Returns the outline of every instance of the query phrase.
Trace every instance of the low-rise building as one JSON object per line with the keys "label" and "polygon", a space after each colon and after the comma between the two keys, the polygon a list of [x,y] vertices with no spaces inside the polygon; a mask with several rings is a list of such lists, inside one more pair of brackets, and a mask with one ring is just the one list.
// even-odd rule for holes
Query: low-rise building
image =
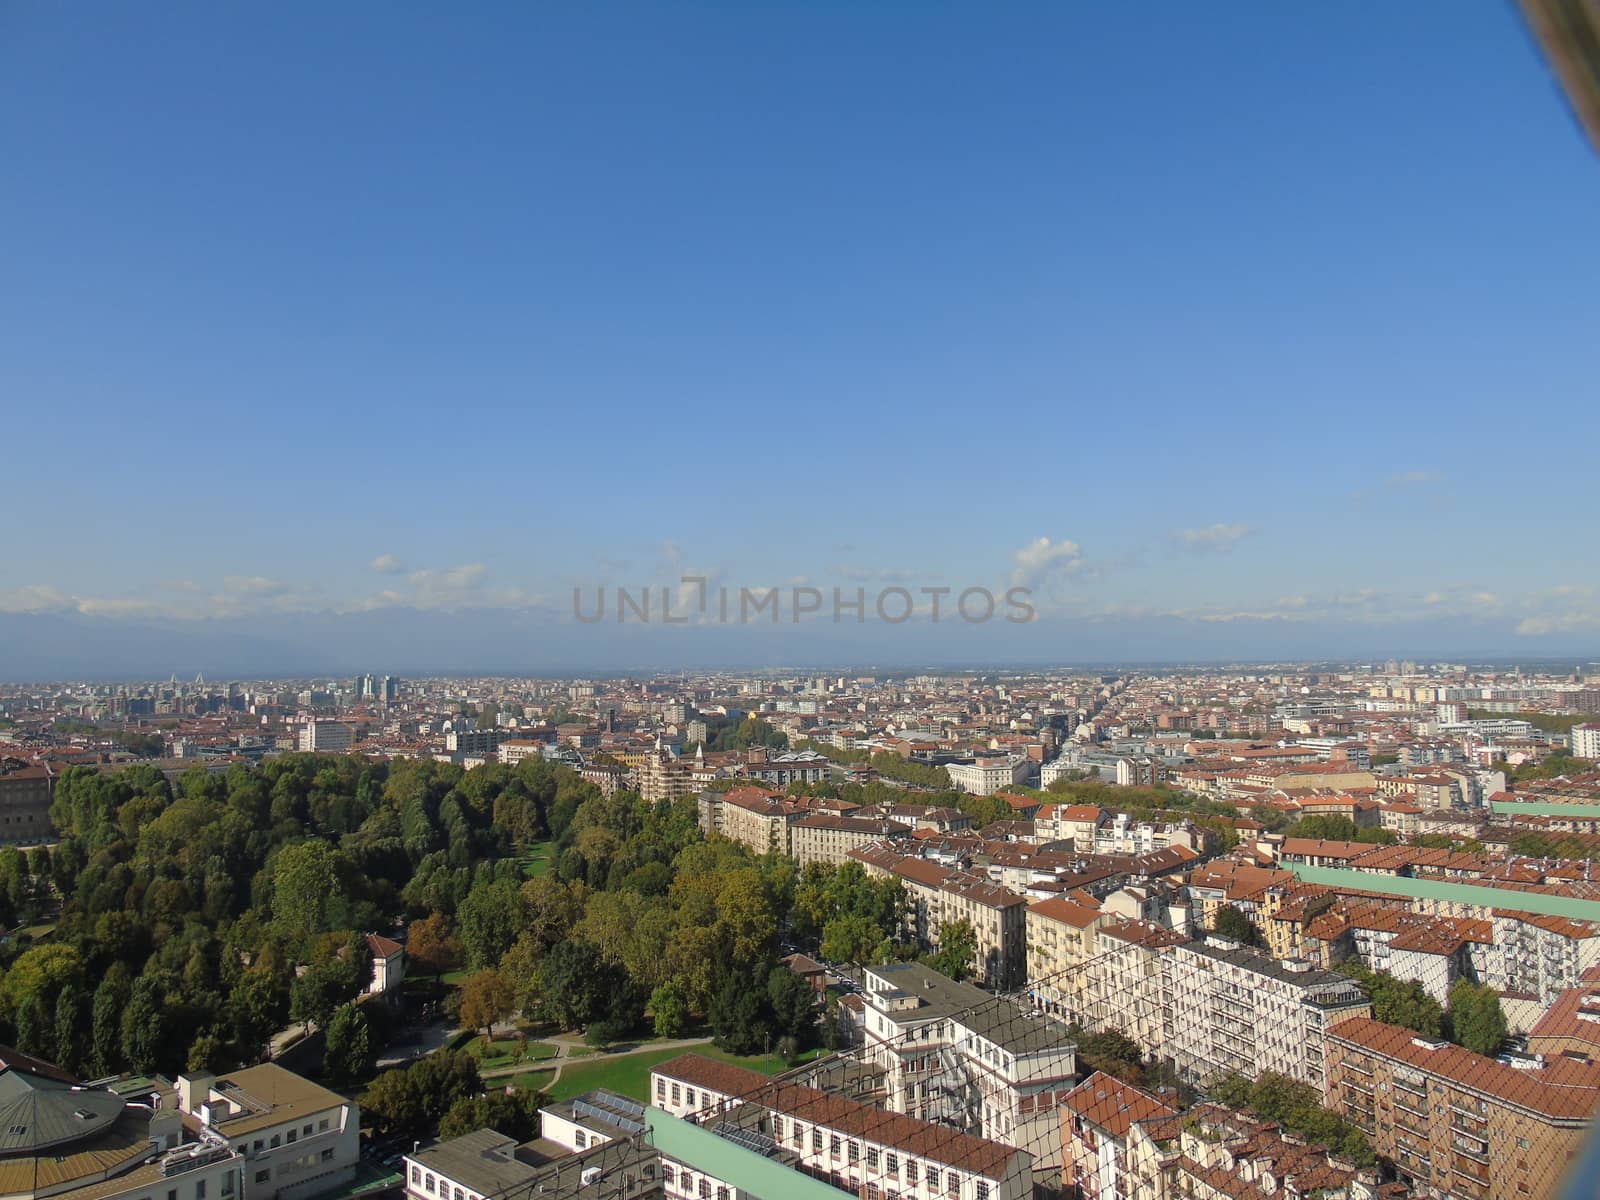
{"label": "low-rise building", "polygon": [[672,1115],[713,1123],[738,1110],[748,1131],[769,1139],[779,1149],[793,1154],[804,1172],[858,1196],[949,1197],[953,1200],[1032,1200],[1033,1159],[1029,1152],[807,1086],[778,1080],[694,1054],[685,1054],[651,1068],[652,1104]]}
{"label": "low-rise building", "polygon": [[178,1107],[186,1123],[200,1138],[226,1144],[244,1157],[244,1200],[305,1200],[348,1183],[354,1178],[360,1155],[358,1106],[344,1097],[275,1064],[267,1063],[219,1076],[189,1073],[177,1079]]}

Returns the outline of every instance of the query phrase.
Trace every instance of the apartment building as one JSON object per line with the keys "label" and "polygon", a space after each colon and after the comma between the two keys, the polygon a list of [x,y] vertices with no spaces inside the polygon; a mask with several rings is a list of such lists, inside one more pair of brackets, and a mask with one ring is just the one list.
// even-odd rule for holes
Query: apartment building
{"label": "apartment building", "polygon": [[1120,1200],[1299,1200],[1310,1195],[1323,1200],[1375,1200],[1395,1189],[1382,1187],[1376,1168],[1357,1169],[1355,1164],[1278,1127],[1215,1104],[1200,1104],[1181,1116],[1157,1097],[1099,1073],[1086,1081],[1065,1113],[1063,1138],[1070,1164],[1062,1180],[1085,1200],[1116,1197]]}
{"label": "apartment building", "polygon": [[0,1048],[0,1102],[7,1114],[7,1132],[0,1156],[0,1178],[5,1196],[37,1200],[237,1200],[241,1192],[242,1154],[215,1139],[197,1138],[185,1126],[177,1110],[175,1093],[162,1081],[133,1081],[109,1087],[87,1085],[55,1066],[8,1048]]}
{"label": "apartment building", "polygon": [[48,765],[32,764],[16,758],[0,759],[0,844],[24,844],[52,840],[55,834],[49,813],[52,798],[54,777]]}
{"label": "apartment building", "polygon": [[506,765],[515,766],[527,758],[538,758],[542,756],[543,749],[548,743],[540,739],[528,738],[505,738],[500,743],[497,753],[498,761]]}
{"label": "apartment building", "polygon": [[341,1095],[270,1062],[220,1076],[196,1073],[179,1076],[177,1083],[178,1107],[186,1123],[202,1138],[227,1145],[244,1157],[244,1200],[305,1200],[345,1185],[354,1177],[360,1154],[358,1106]]}
{"label": "apartment building", "polygon": [[1552,1195],[1565,1167],[1587,1137],[1600,1093],[1600,1066],[1561,1057],[1519,1068],[1448,1043],[1424,1039],[1403,1028],[1363,1018],[1340,1022],[1328,1034],[1330,1105],[1370,1135],[1377,1153],[1393,1162],[1402,1180],[1420,1194],[1475,1200],[1512,1200]]}
{"label": "apartment building", "polygon": [[1110,824],[1111,816],[1106,810],[1094,805],[1068,804],[1046,804],[1035,816],[1036,832],[1042,841],[1072,840],[1075,851],[1086,852],[1093,850],[1098,830]]}
{"label": "apartment building", "polygon": [[1162,1049],[1186,1078],[1202,1082],[1233,1070],[1253,1078],[1269,1070],[1326,1091],[1326,1032],[1337,1021],[1371,1013],[1366,996],[1351,978],[1295,962],[1281,962],[1214,935],[1203,940],[1164,948],[1169,979],[1170,1015],[1163,1015]]}
{"label": "apartment building", "polygon": [[974,795],[991,795],[1005,786],[1027,783],[1033,764],[1026,756],[1013,755],[985,756],[981,755],[968,759],[961,759],[943,764],[954,786]]}
{"label": "apartment building", "polygon": [[[1175,1140],[1180,1124],[1180,1112],[1134,1086],[1097,1071],[1066,1096],[1062,1104],[1063,1184],[1076,1189],[1081,1200],[1131,1200],[1138,1195],[1151,1196],[1153,1189],[1145,1182],[1143,1173],[1134,1171],[1134,1161],[1140,1149],[1139,1132],[1148,1140]],[[1160,1128],[1137,1129],[1149,1123]]]}
{"label": "apartment building", "polygon": [[1063,1020],[1076,1021],[1091,1031],[1115,1030],[1138,1041],[1152,1057],[1168,1057],[1167,1040],[1172,1017],[1170,948],[1188,942],[1185,934],[1141,920],[1106,921],[1097,928],[1097,952],[1070,976],[1071,986],[1057,985],[1050,993],[1034,1000]]}
{"label": "apartment building", "polygon": [[454,755],[489,756],[496,755],[502,743],[503,731],[497,728],[473,728],[469,729],[453,729],[446,736],[446,749]]}
{"label": "apartment building", "polygon": [[1600,761],[1600,723],[1587,723],[1572,727],[1571,733],[1571,752],[1575,757]]}
{"label": "apartment building", "polygon": [[1061,897],[1052,897],[1028,905],[1025,914],[1025,925],[1027,974],[1036,1004],[1042,1011],[1073,1019],[1083,1010],[1084,991],[1087,981],[1082,969],[1084,963],[1098,952],[1097,928],[1114,918],[1099,909]]}
{"label": "apartment building", "polygon": [[865,847],[883,839],[910,835],[910,825],[888,820],[876,820],[847,815],[814,813],[803,817],[788,826],[789,853],[802,868],[813,861],[837,866],[846,860],[850,851]]}
{"label": "apartment building", "polygon": [[977,875],[904,854],[885,844],[849,851],[847,858],[861,863],[869,875],[900,879],[907,896],[903,933],[925,949],[938,950],[942,928],[961,919],[969,922],[977,938],[977,973],[989,987],[1010,988],[1021,984],[1026,968],[1026,898]]}
{"label": "apartment building", "polygon": [[884,1105],[890,1110],[960,1128],[983,1138],[1028,1150],[1039,1167],[1061,1162],[1059,1105],[1075,1081],[1076,1054],[1064,1026],[965,983],[959,983],[917,962],[867,968],[863,994],[867,1060],[884,1069]]}
{"label": "apartment building", "polygon": [[799,1170],[859,1197],[882,1200],[891,1195],[908,1200],[1032,1200],[1034,1163],[1029,1152],[803,1085],[778,1080],[690,1052],[651,1068],[651,1095],[656,1108],[715,1127],[727,1121],[797,1157]]}
{"label": "apartment building", "polygon": [[341,754],[350,752],[354,744],[354,732],[350,725],[337,721],[313,720],[301,726],[298,737],[298,749],[303,752]]}

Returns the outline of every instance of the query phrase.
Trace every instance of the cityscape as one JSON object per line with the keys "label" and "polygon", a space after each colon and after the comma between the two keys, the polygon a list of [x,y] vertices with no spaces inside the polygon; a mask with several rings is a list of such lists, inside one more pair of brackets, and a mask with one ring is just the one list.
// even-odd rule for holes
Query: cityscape
{"label": "cityscape", "polygon": [[0,4],[0,374],[7,483],[0,568],[0,1200],[1595,1200],[1600,1197],[1600,237],[1600,0],[1322,5],[655,1],[78,5]]}
{"label": "cityscape", "polygon": [[[223,1194],[291,1192],[493,1196],[617,1180],[687,1198],[782,1173],[860,1195],[1131,1197],[1545,1195],[1588,1137],[1600,1076],[1600,661],[1534,667],[1389,660],[1362,664],[1034,673],[719,673],[580,679],[407,679],[375,671],[351,678],[0,685],[0,776],[10,1012],[16,1042],[5,1071],[98,1164],[100,1128],[75,1129],[72,1103],[128,1131],[124,1155],[146,1154],[145,1123],[166,1156],[114,1183],[128,1197],[183,1169]],[[685,1132],[643,1136],[669,1117]]]}

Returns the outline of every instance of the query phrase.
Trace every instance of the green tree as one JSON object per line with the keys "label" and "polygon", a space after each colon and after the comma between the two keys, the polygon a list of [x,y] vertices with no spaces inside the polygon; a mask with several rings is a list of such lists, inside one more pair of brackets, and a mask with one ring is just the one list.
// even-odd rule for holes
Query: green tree
{"label": "green tree", "polygon": [[1510,1032],[1498,992],[1464,978],[1453,984],[1449,994],[1448,1024],[1452,1040],[1478,1054],[1490,1056],[1498,1052]]}
{"label": "green tree", "polygon": [[476,1062],[471,1055],[459,1052],[443,1051],[425,1057],[409,1067],[384,1072],[373,1083],[363,1098],[363,1110],[371,1113],[378,1128],[387,1133],[404,1136],[422,1136],[435,1130],[444,1116],[458,1100],[476,1095],[483,1089]]}
{"label": "green tree", "polygon": [[15,1018],[17,1047],[25,1053],[47,1061],[55,1061],[55,1031],[52,1016],[47,1016],[39,1000],[34,995],[26,995],[16,1010]]}
{"label": "green tree", "polygon": [[1232,904],[1224,904],[1217,909],[1213,921],[1213,931],[1220,935],[1247,945],[1255,944],[1257,940],[1257,930],[1242,910]]}
{"label": "green tree", "polygon": [[292,942],[337,928],[346,923],[347,905],[340,879],[339,854],[328,842],[313,839],[284,846],[277,855],[272,872],[272,909],[274,922],[282,937]]}
{"label": "green tree", "polygon": [[337,1085],[347,1086],[365,1078],[370,1074],[375,1056],[372,1030],[366,1016],[357,1005],[345,1004],[335,1011],[327,1027],[324,1061],[326,1071]]}
{"label": "green tree", "polygon": [[963,918],[952,922],[942,923],[939,928],[938,950],[926,959],[927,964],[935,970],[958,982],[966,980],[974,973],[974,964],[977,948],[976,934],[971,924]]}
{"label": "green tree", "polygon": [[58,995],[53,1016],[55,1033],[54,1040],[55,1062],[71,1074],[83,1074],[88,1067],[92,1049],[90,1037],[90,996],[77,984],[69,983],[64,985]]}
{"label": "green tree", "polygon": [[457,935],[464,951],[467,966],[475,970],[495,966],[518,939],[528,916],[527,907],[516,885],[508,879],[473,888],[463,900],[457,913]]}
{"label": "green tree", "polygon": [[649,998],[649,1009],[657,1036],[670,1039],[681,1037],[688,1027],[690,1018],[686,989],[677,979],[669,979],[656,987]]}
{"label": "green tree", "polygon": [[538,1111],[547,1101],[545,1094],[537,1091],[519,1090],[510,1094],[503,1091],[491,1092],[483,1096],[464,1097],[454,1101],[439,1123],[438,1134],[441,1139],[449,1139],[488,1128],[520,1142],[531,1140],[538,1133]]}
{"label": "green tree", "polygon": [[105,1077],[115,1073],[123,1063],[121,1018],[129,999],[129,988],[124,975],[119,968],[101,981],[94,993],[91,1018],[92,1074],[98,1077]]}
{"label": "green tree", "polygon": [[150,975],[141,975],[133,984],[129,1000],[121,1018],[122,1054],[129,1067],[136,1072],[149,1073],[170,1065],[171,1053],[170,1041],[169,1010],[164,993],[158,981]]}
{"label": "green tree", "polygon": [[786,966],[778,965],[771,970],[767,982],[767,994],[774,1029],[779,1038],[793,1038],[797,1048],[805,1048],[814,1042],[817,1029],[817,996],[810,984]]}

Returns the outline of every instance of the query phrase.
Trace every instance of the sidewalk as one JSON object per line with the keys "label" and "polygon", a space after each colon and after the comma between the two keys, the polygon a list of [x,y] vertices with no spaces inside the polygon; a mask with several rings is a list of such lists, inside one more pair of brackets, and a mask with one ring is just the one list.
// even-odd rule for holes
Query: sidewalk
{"label": "sidewalk", "polygon": [[551,1086],[558,1082],[566,1063],[583,1064],[617,1059],[652,1051],[685,1049],[708,1044],[713,1040],[709,1037],[703,1037],[643,1042],[622,1050],[611,1051],[595,1050],[589,1054],[574,1056],[571,1052],[578,1048],[588,1048],[580,1035],[568,1033],[555,1035],[542,1040],[557,1047],[556,1057],[484,1070],[480,1075],[485,1080],[508,1077],[535,1071],[554,1069],[554,1075],[544,1086]]}

